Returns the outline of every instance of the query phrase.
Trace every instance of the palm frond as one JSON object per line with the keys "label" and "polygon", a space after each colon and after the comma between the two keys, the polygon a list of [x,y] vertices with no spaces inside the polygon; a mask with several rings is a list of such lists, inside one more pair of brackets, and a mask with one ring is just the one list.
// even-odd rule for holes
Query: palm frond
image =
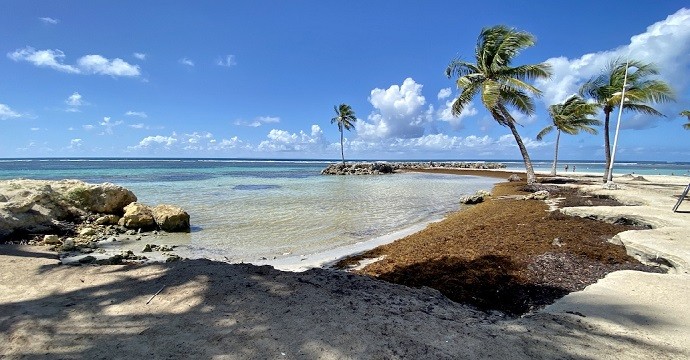
{"label": "palm frond", "polygon": [[546,127],[539,132],[536,137],[536,140],[540,141],[547,135],[554,130],[555,126],[554,125],[550,125]]}

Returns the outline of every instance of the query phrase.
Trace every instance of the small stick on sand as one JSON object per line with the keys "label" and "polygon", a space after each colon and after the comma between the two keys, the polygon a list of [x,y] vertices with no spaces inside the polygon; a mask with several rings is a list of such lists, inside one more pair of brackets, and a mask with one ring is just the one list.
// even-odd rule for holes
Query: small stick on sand
{"label": "small stick on sand", "polygon": [[165,288],[165,286],[164,284],[154,295],[152,295],[146,303],[147,305]]}

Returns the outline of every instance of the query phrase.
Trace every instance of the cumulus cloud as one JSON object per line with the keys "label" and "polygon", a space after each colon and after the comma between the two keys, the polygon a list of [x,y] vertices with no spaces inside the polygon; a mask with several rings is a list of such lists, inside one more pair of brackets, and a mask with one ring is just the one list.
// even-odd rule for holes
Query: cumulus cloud
{"label": "cumulus cloud", "polygon": [[48,17],[40,17],[39,20],[44,23],[54,25],[59,23],[59,20],[57,19],[52,18]]}
{"label": "cumulus cloud", "polygon": [[71,140],[70,139],[70,144],[68,147],[68,149],[78,149],[82,147],[82,139],[78,138],[76,138]]}
{"label": "cumulus cloud", "polygon": [[115,76],[136,76],[140,75],[139,67],[128,63],[123,60],[118,58],[110,60],[100,55],[86,55],[78,60],[79,68],[85,73],[106,75]]}
{"label": "cumulus cloud", "polygon": [[270,152],[288,152],[303,151],[308,152],[321,150],[325,148],[326,144],[324,139],[323,132],[319,125],[312,125],[310,134],[302,131],[298,133],[291,133],[285,130],[273,129],[267,135],[268,139],[261,142],[257,148],[259,151]]}
{"label": "cumulus cloud", "polygon": [[113,128],[124,123],[121,121],[111,121],[111,117],[104,117],[102,121],[98,124],[103,127],[103,131],[100,135],[109,134],[113,134]]}
{"label": "cumulus cloud", "polygon": [[193,61],[185,57],[185,58],[180,59],[178,62],[183,65],[191,67],[194,67],[195,65]]}
{"label": "cumulus cloud", "polygon": [[164,151],[169,153],[174,152],[186,153],[193,152],[201,153],[206,152],[225,152],[232,150],[251,151],[251,145],[241,140],[237,136],[226,139],[217,140],[211,132],[203,131],[190,133],[180,134],[174,132],[169,136],[160,135],[148,136],[142,139],[137,145],[128,147],[128,151],[143,151],[151,153],[160,152]]}
{"label": "cumulus cloud", "polygon": [[[631,37],[630,43],[613,50],[596,53],[589,53],[575,59],[570,59],[563,57],[551,58],[546,61],[553,66],[553,77],[548,80],[541,79],[536,82],[537,87],[544,91],[544,102],[546,106],[564,101],[569,95],[576,93],[581,85],[590,78],[599,74],[605,69],[610,62],[616,59],[633,59],[656,64],[660,70],[659,78],[669,84],[679,94],[687,92],[690,81],[690,59],[687,55],[690,51],[690,9],[683,9],[648,27],[645,32]],[[627,118],[632,118],[621,126],[638,129],[653,126],[659,118],[637,114]],[[677,104],[659,104],[654,107],[666,114],[673,114],[678,113],[681,105]]]}
{"label": "cumulus cloud", "polygon": [[425,109],[426,100],[422,93],[423,85],[417,83],[411,78],[406,78],[401,85],[393,85],[386,89],[374,88],[370,94],[369,101],[375,109],[366,120],[358,121],[356,128],[360,137],[364,139],[407,138],[413,138],[422,136],[424,132],[424,125],[432,121],[432,108]]}
{"label": "cumulus cloud", "polygon": [[119,58],[110,60],[100,55],[87,55],[78,59],[76,65],[65,64],[64,62],[66,55],[59,49],[37,50],[28,46],[22,49],[18,49],[11,53],[6,54],[9,58],[15,61],[26,61],[38,67],[46,67],[63,72],[77,74],[92,74],[131,77],[136,77],[140,75],[139,66],[130,64]]}
{"label": "cumulus cloud", "polygon": [[264,124],[273,123],[277,123],[281,122],[279,117],[265,116],[260,116],[262,117],[258,117],[251,121],[239,120],[235,120],[234,124],[239,126],[258,127]]}
{"label": "cumulus cloud", "polygon": [[146,113],[144,112],[132,111],[128,111],[124,114],[127,116],[143,118],[147,118],[148,117]]}
{"label": "cumulus cloud", "polygon": [[452,99],[445,102],[445,106],[437,111],[436,115],[439,120],[449,123],[454,130],[458,130],[463,128],[462,121],[465,118],[473,116],[478,114],[478,110],[474,107],[474,103],[470,102],[467,106],[466,105],[458,116],[452,116],[452,105],[455,99]]}
{"label": "cumulus cloud", "polygon": [[141,60],[146,60],[147,55],[144,53],[137,52],[133,53],[133,55],[136,59]]}
{"label": "cumulus cloud", "polygon": [[225,67],[231,67],[237,65],[235,55],[227,55],[224,57],[218,58],[216,62],[217,65]]}
{"label": "cumulus cloud", "polygon": [[0,120],[4,120],[21,117],[21,114],[20,114],[13,110],[7,105],[3,104],[0,103]]}
{"label": "cumulus cloud", "polygon": [[149,149],[162,147],[168,149],[178,142],[175,132],[172,136],[161,136],[163,135],[148,136],[142,139],[136,146],[130,147],[130,149]]}
{"label": "cumulus cloud", "polygon": [[437,96],[438,99],[441,100],[445,99],[451,96],[452,92],[450,87],[446,88],[444,88],[440,90]]}

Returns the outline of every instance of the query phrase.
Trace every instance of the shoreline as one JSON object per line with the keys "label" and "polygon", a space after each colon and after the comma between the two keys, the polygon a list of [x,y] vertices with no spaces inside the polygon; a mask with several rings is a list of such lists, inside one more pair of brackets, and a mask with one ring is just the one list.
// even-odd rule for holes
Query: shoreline
{"label": "shoreline", "polygon": [[29,246],[0,246],[0,356],[11,358],[50,355],[63,358],[89,358],[108,353],[137,358],[153,353],[161,357],[181,357],[292,358],[439,358],[506,358],[523,359],[546,358],[681,358],[690,357],[690,313],[690,272],[683,264],[690,263],[690,245],[685,237],[690,229],[690,201],[682,203],[679,214],[669,211],[686,180],[650,176],[647,183],[621,179],[622,190],[603,190],[596,180],[590,185],[574,185],[594,194],[613,196],[633,205],[624,206],[574,207],[567,211],[578,216],[592,216],[605,220],[617,217],[638,218],[654,225],[654,229],[621,232],[616,239],[632,250],[643,248],[661,255],[678,257],[676,272],[665,274],[617,271],[583,290],[569,294],[548,307],[519,318],[506,318],[499,314],[480,312],[449,300],[434,289],[402,286],[360,275],[318,268],[299,273],[278,271],[270,267],[199,260],[139,265],[83,266],[60,266],[54,254]]}

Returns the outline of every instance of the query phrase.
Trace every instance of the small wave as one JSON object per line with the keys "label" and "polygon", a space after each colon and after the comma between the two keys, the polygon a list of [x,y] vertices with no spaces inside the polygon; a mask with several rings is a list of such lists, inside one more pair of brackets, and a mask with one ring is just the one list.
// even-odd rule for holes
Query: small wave
{"label": "small wave", "polygon": [[235,190],[249,190],[247,191],[261,190],[276,189],[281,187],[278,185],[237,185],[232,188]]}

